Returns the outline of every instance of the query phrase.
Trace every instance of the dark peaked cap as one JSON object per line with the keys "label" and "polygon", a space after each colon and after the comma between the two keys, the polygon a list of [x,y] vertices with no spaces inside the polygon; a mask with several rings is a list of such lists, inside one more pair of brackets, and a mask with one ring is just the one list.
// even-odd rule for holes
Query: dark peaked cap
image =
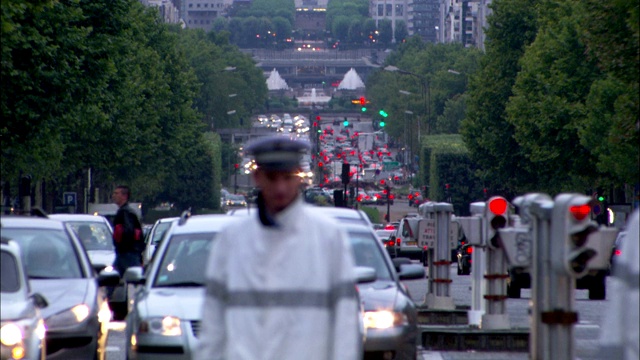
{"label": "dark peaked cap", "polygon": [[295,170],[301,166],[302,155],[306,153],[310,148],[310,144],[306,141],[300,140],[292,140],[285,136],[267,136],[259,139],[249,144],[246,148],[247,153],[254,156],[258,168],[265,170],[278,171],[284,171]]}

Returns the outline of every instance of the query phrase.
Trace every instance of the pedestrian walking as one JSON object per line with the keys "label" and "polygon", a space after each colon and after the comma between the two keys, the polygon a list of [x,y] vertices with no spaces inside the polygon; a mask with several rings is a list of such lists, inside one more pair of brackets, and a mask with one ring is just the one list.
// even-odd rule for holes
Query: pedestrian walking
{"label": "pedestrian walking", "polygon": [[116,188],[112,194],[112,200],[119,208],[114,218],[113,223],[114,227],[113,240],[116,255],[113,265],[122,277],[127,268],[134,266],[142,266],[142,252],[144,248],[144,242],[142,234],[142,229],[140,221],[135,213],[129,205],[130,191],[129,187],[122,185]]}
{"label": "pedestrian walking", "polygon": [[234,221],[218,235],[212,248],[206,272],[206,292],[196,359],[209,360],[353,360],[362,358],[363,332],[355,282],[353,255],[344,231],[331,219],[312,214],[310,206],[305,204],[300,193],[301,156],[311,147],[307,142],[292,140],[286,137],[269,137],[247,146],[246,151],[254,157],[258,167],[253,176],[259,190],[257,201],[257,214]]}

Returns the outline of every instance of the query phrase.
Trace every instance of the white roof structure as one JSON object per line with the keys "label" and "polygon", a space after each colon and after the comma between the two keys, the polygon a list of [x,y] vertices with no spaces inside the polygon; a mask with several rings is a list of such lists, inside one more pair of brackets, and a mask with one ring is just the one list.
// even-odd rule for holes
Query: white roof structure
{"label": "white roof structure", "polygon": [[337,89],[353,90],[366,87],[362,80],[357,73],[354,68],[351,68],[345,75],[343,79]]}
{"label": "white roof structure", "polygon": [[289,89],[289,87],[284,79],[280,76],[278,71],[274,68],[270,74],[269,78],[266,81],[268,89],[269,90],[276,90]]}

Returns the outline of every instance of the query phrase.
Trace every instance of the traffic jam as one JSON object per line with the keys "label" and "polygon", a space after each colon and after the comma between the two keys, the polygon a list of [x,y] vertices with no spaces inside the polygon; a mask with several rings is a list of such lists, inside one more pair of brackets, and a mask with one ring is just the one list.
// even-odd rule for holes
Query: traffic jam
{"label": "traffic jam", "polygon": [[[299,128],[310,128],[317,141],[316,155],[326,170],[319,181],[300,193],[308,215],[331,219],[345,235],[353,260],[359,312],[358,327],[359,348],[364,359],[419,359],[428,351],[468,350],[475,344],[477,351],[511,351],[533,354],[549,351],[567,359],[576,356],[572,328],[578,321],[573,290],[588,289],[590,300],[605,300],[607,278],[620,253],[627,232],[611,227],[599,227],[592,219],[593,198],[568,192],[554,197],[541,193],[525,194],[510,201],[498,195],[469,205],[471,216],[456,216],[450,203],[415,199],[419,194],[412,189],[402,203],[417,208],[398,219],[387,218],[383,223],[374,223],[361,207],[380,205],[387,210],[401,202],[392,195],[410,173],[385,169],[397,164],[379,134],[356,133],[349,124],[337,122],[339,130],[295,118]],[[115,265],[114,218],[117,206],[87,214],[46,214],[34,208],[29,216],[4,215],[0,218],[2,230],[2,359],[103,359],[110,358],[109,334],[117,327],[123,334],[123,359],[195,359],[203,328],[203,312],[210,289],[206,273],[214,244],[228,228],[248,217],[263,219],[255,199],[232,204],[232,194],[226,191],[221,196],[222,214],[193,214],[187,209],[178,216],[161,217],[152,224],[143,224],[144,244],[138,251],[142,262],[119,273]],[[525,331],[512,330],[506,306],[507,299],[520,298],[522,289],[532,289],[531,319],[531,327]],[[453,268],[459,277],[471,277],[467,295],[471,300],[470,307],[461,310],[452,296]],[[289,131],[290,116],[283,122],[273,121],[276,132],[290,132],[297,139],[308,137],[309,131]],[[427,288],[422,304],[413,297],[407,284],[418,281]],[[271,127],[269,117],[259,118],[260,126]],[[488,339],[497,337],[502,345],[492,348]]]}

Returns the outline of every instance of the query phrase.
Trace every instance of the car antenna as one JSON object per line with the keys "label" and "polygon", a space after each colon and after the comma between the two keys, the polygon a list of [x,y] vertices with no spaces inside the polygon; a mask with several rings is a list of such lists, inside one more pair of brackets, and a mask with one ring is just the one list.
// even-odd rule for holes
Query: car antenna
{"label": "car antenna", "polygon": [[178,224],[180,226],[184,225],[191,216],[191,208],[186,209],[188,210],[183,211],[180,217]]}

